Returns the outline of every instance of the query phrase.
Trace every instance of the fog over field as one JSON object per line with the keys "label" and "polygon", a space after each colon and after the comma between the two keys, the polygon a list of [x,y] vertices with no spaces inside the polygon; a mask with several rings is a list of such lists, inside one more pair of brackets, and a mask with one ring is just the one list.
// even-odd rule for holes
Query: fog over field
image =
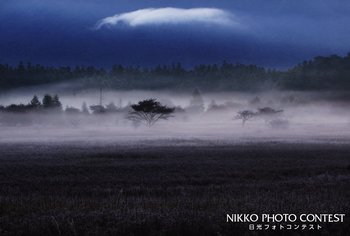
{"label": "fog over field", "polygon": [[[315,235],[350,236],[350,0],[327,1],[193,0],[180,1],[164,0],[135,1],[125,0],[63,0],[59,1],[27,0],[0,0],[0,236],[220,236]],[[315,219],[300,219],[302,213]],[[269,214],[267,222],[262,216]],[[287,216],[296,216],[296,221]]]}
{"label": "fog over field", "polygon": [[[194,112],[189,109],[193,94],[189,92],[154,91],[115,91],[104,89],[102,93],[102,106],[114,103],[119,112],[104,114],[92,114],[91,110],[89,115],[60,113],[40,114],[5,114],[10,117],[11,123],[1,122],[0,142],[33,142],[40,141],[69,142],[73,141],[129,143],[133,141],[164,139],[194,140],[198,139],[225,142],[229,143],[244,142],[282,141],[291,142],[348,142],[350,138],[350,112],[346,94],[342,96],[336,93],[326,92],[267,91],[263,92],[223,92],[219,93],[201,92],[200,96],[203,98],[203,110]],[[75,87],[67,84],[62,84],[58,86],[45,86],[14,90],[0,94],[0,104],[6,106],[13,104],[28,104],[34,94],[41,100],[45,93],[58,94],[64,111],[67,107],[81,108],[84,102],[89,106],[99,104],[100,90],[87,90],[71,89]],[[129,105],[148,98],[154,98],[162,104],[182,110],[176,112],[167,120],[161,120],[151,127],[140,125],[135,126],[127,117],[128,113],[131,109]],[[244,110],[256,111],[265,107],[284,111],[272,117],[259,116],[247,121],[243,127],[241,120],[235,119],[237,112]],[[19,121],[24,117],[29,117],[30,122],[24,125]]]}

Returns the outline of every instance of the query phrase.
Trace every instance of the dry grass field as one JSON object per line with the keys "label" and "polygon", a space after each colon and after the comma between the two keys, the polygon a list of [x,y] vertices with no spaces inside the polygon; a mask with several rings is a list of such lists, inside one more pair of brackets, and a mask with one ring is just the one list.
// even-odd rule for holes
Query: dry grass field
{"label": "dry grass field", "polygon": [[[229,144],[208,141],[155,140],[128,144],[68,143],[0,143],[0,236],[19,235],[33,236],[62,235],[168,235],[172,236],[201,235],[246,235],[250,233],[246,224],[226,223],[226,213],[350,213],[350,144],[319,144],[281,143],[277,142]],[[349,217],[343,224],[324,225],[323,229],[313,235],[350,235]],[[283,235],[289,233],[265,231],[260,235]],[[293,231],[292,235],[305,235],[300,231]]]}

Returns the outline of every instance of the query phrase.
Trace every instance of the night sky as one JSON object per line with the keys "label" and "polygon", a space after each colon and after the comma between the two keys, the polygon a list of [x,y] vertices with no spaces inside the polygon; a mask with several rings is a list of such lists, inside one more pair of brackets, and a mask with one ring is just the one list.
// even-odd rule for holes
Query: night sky
{"label": "night sky", "polygon": [[350,1],[324,0],[181,0],[174,1],[164,0],[47,0],[0,0],[0,63],[18,64],[19,61],[37,63],[48,65],[91,65],[107,67],[116,64],[150,66],[180,62],[186,66],[202,63],[220,63],[225,60],[236,63],[254,64],[278,68],[286,68],[313,56],[334,54],[345,55],[350,51]]}

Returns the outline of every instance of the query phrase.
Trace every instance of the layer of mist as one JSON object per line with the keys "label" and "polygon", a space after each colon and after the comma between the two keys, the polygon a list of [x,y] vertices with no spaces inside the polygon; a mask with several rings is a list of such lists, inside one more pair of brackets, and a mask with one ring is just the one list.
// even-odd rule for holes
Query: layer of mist
{"label": "layer of mist", "polygon": [[[168,91],[102,91],[102,100],[100,101],[100,90],[90,90],[67,92],[65,86],[53,87],[47,87],[43,86],[10,91],[0,96],[0,104],[6,106],[13,104],[28,104],[35,93],[41,100],[45,93],[58,93],[64,112],[56,113],[31,113],[21,114],[0,112],[1,122],[0,142],[107,142],[123,144],[152,140],[168,140],[167,145],[174,144],[183,140],[191,144],[196,144],[196,140],[206,140],[213,141],[206,144],[254,142],[271,142],[275,141],[292,142],[333,142],[340,143],[350,141],[350,113],[348,101],[339,99],[332,99],[336,94],[329,92],[318,92],[272,91],[253,93],[224,92],[220,93],[203,93],[199,95],[203,100],[203,108],[195,110],[191,108],[191,101],[194,95],[190,93],[176,93]],[[151,127],[134,123],[126,117],[131,110],[130,105],[149,98],[157,99],[160,103],[177,109],[168,120],[161,120]],[[113,103],[117,107],[117,112],[102,114],[92,114],[91,110],[86,114],[80,113],[70,114],[64,111],[67,107],[81,109],[83,102],[89,107],[100,103],[104,106]],[[246,110],[257,112],[263,108],[269,108],[280,112],[271,116],[257,116],[246,121],[244,125],[237,117],[238,112]]]}

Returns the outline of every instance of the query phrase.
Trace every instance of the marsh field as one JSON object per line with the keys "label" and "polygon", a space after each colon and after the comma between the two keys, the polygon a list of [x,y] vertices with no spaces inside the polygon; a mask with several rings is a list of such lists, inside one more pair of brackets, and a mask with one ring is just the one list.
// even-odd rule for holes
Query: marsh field
{"label": "marsh field", "polygon": [[[127,144],[99,143],[39,143],[1,143],[0,148],[0,235],[7,235],[246,235],[250,234],[273,235],[289,234],[285,231],[277,231],[249,232],[247,224],[226,223],[226,213],[350,213],[350,143],[317,143],[249,142],[233,143],[204,140],[168,139],[159,140],[139,141]],[[350,219],[346,217],[346,222],[338,224],[322,224],[323,228],[316,232],[292,231],[292,235],[350,235]]]}

